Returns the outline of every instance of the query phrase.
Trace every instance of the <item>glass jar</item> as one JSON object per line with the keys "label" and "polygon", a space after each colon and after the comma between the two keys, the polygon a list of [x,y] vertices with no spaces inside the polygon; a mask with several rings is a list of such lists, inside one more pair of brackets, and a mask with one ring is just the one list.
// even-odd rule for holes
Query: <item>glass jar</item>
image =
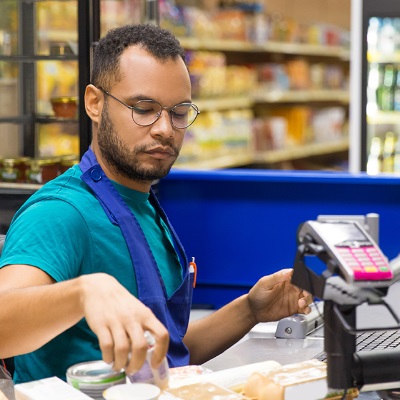
{"label": "glass jar", "polygon": [[19,171],[16,165],[16,159],[8,158],[7,158],[3,160],[3,166],[1,170],[1,180],[4,182],[8,182],[15,183],[18,181],[19,175]]}
{"label": "glass jar", "polygon": [[59,170],[57,160],[53,159],[32,159],[30,162],[30,166],[27,175],[27,181],[30,183],[43,184],[57,177],[59,173]]}

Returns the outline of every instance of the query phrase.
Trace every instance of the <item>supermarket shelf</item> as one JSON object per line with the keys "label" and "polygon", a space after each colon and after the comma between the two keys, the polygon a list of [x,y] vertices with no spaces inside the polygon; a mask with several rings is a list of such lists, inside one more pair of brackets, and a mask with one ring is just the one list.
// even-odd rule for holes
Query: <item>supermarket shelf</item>
{"label": "supermarket shelf", "polygon": [[323,143],[314,143],[308,144],[301,146],[296,146],[284,149],[271,151],[262,153],[255,156],[255,161],[260,162],[269,163],[273,163],[304,158],[315,156],[330,154],[347,151],[349,147],[348,138],[338,141]]}
{"label": "supermarket shelf", "polygon": [[388,112],[380,111],[376,111],[378,112],[370,113],[367,117],[368,124],[400,124],[400,112],[398,111],[386,111]]}
{"label": "supermarket shelf", "polygon": [[232,168],[250,164],[254,162],[254,155],[250,152],[245,152],[245,150],[242,154],[228,155],[221,156],[213,158],[184,163],[178,163],[174,165],[174,168],[181,169],[201,169],[208,170],[228,168]]}
{"label": "supermarket shelf", "polygon": [[348,49],[338,46],[330,46],[307,44],[280,42],[269,41],[263,44],[257,44],[245,41],[229,40],[200,39],[189,37],[181,37],[179,40],[181,44],[185,49],[192,50],[234,51],[236,52],[273,53],[330,57],[339,58],[345,60],[349,60],[350,56],[350,52]]}
{"label": "supermarket shelf", "polygon": [[199,98],[192,101],[199,107],[200,111],[211,111],[227,109],[227,110],[244,108],[248,108],[254,106],[254,101],[251,95],[247,96],[223,97],[218,98],[208,99],[204,98],[204,99]]}
{"label": "supermarket shelf", "polygon": [[289,102],[295,102],[326,101],[336,101],[345,103],[349,102],[349,90],[336,90],[324,89],[322,90],[301,90],[279,91],[266,91],[262,94],[261,92],[257,93],[252,97],[255,102],[266,102],[270,103]]}
{"label": "supermarket shelf", "polygon": [[367,56],[368,62],[373,63],[400,63],[400,52],[397,51],[397,52],[386,55],[381,53],[375,52],[368,52]]}
{"label": "supermarket shelf", "polygon": [[33,193],[41,187],[42,185],[37,184],[21,183],[14,183],[0,182],[0,194],[29,194]]}
{"label": "supermarket shelf", "polygon": [[301,146],[295,146],[288,148],[277,150],[273,150],[255,154],[250,152],[236,155],[227,155],[206,160],[202,160],[179,164],[175,164],[174,168],[181,169],[202,169],[207,170],[229,168],[243,166],[255,163],[265,163],[269,164],[321,155],[338,153],[340,152],[347,151],[349,147],[348,138],[338,141],[323,143],[314,143]]}
{"label": "supermarket shelf", "polygon": [[203,98],[194,99],[194,103],[198,106],[201,111],[248,108],[253,106],[257,103],[288,103],[292,102],[301,103],[317,101],[329,102],[330,101],[334,102],[349,103],[349,94],[348,90],[332,90],[326,89],[324,90],[309,90],[273,91],[264,90],[265,92],[259,90],[255,93],[247,96],[229,97],[224,97],[209,99],[201,99]]}

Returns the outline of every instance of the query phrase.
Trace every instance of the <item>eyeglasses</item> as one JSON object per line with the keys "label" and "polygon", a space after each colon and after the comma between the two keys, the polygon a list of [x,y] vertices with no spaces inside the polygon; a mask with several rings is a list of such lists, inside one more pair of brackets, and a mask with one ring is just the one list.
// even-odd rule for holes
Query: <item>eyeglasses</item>
{"label": "eyeglasses", "polygon": [[168,111],[171,121],[172,127],[179,129],[184,129],[190,126],[195,120],[200,112],[197,106],[192,103],[181,103],[169,108],[163,106],[154,100],[147,99],[139,100],[132,106],[127,105],[127,104],[114,96],[107,91],[101,88],[99,88],[104,94],[111,97],[131,110],[132,119],[138,126],[149,126],[155,123],[160,118],[163,109]]}

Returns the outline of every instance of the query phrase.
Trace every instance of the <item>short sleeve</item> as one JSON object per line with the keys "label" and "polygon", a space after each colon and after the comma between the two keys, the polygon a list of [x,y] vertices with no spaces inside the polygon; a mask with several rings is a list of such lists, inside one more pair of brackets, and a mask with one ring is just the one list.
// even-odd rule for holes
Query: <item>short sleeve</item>
{"label": "short sleeve", "polygon": [[77,277],[80,273],[81,267],[87,258],[91,258],[91,237],[84,218],[78,210],[66,201],[52,198],[39,201],[31,205],[14,219],[7,233],[5,243],[0,261],[0,267],[12,264],[23,264],[35,266],[46,272],[56,281],[61,281]]}

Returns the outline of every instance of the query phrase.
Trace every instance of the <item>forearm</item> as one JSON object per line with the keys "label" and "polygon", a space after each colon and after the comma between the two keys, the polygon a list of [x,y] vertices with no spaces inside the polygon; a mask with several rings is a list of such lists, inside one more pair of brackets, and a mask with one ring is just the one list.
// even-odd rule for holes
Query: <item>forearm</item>
{"label": "forearm", "polygon": [[0,358],[4,358],[33,351],[40,347],[59,334],[77,323],[83,316],[83,308],[81,300],[82,290],[82,277],[68,281],[32,287],[9,289],[0,293],[0,327]]}
{"label": "forearm", "polygon": [[220,354],[243,337],[257,322],[250,310],[246,294],[236,299],[232,302],[210,315],[202,319],[191,322],[185,336],[184,341],[190,352],[190,364],[201,364]]}

